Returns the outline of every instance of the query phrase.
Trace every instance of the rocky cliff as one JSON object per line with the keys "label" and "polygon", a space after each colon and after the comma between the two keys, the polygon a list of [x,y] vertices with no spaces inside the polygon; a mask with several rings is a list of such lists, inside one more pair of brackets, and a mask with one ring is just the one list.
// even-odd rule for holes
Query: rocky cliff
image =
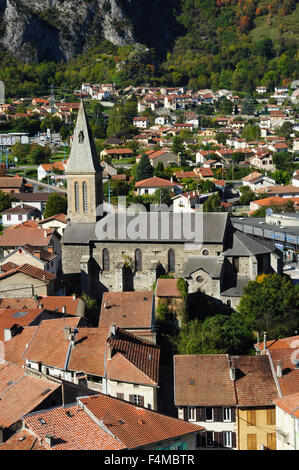
{"label": "rocky cliff", "polygon": [[17,58],[26,62],[49,60],[57,61],[68,60],[75,55],[87,49],[92,44],[97,43],[102,39],[106,39],[116,45],[123,45],[141,41],[151,47],[161,49],[169,47],[175,31],[171,2],[163,0],[35,0],[0,0],[0,44]]}

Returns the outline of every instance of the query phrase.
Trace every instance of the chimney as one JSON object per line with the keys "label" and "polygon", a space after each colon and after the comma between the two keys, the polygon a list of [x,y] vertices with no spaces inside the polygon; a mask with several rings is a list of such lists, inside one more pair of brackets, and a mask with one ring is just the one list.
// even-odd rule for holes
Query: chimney
{"label": "chimney", "polygon": [[64,336],[65,339],[68,339],[71,333],[71,327],[67,326],[63,328]]}
{"label": "chimney", "polygon": [[112,354],[112,348],[109,342],[107,342],[107,360],[111,360]]}
{"label": "chimney", "polygon": [[43,309],[43,304],[39,304],[38,307],[39,309]]}
{"label": "chimney", "polygon": [[49,245],[48,248],[48,252],[52,253],[53,255],[54,251],[54,247]]}
{"label": "chimney", "polygon": [[111,324],[110,332],[110,336],[115,336],[116,332],[116,324],[112,323],[114,324]]}
{"label": "chimney", "polygon": [[264,332],[264,336],[263,351],[265,352],[267,348],[266,347],[266,332]]}
{"label": "chimney", "polygon": [[41,255],[40,251],[34,251],[34,256],[40,259]]}
{"label": "chimney", "polygon": [[65,315],[66,311],[66,306],[62,306],[62,313],[64,313]]}
{"label": "chimney", "polygon": [[230,367],[230,379],[233,381],[235,381],[236,377],[236,371],[235,366],[234,368],[231,364]]}
{"label": "chimney", "polygon": [[3,428],[4,427],[0,426],[0,446],[3,442]]}
{"label": "chimney", "polygon": [[45,436],[45,441],[51,448],[53,445],[53,443],[54,435],[50,433],[47,433]]}
{"label": "chimney", "polygon": [[280,378],[283,376],[282,367],[282,363],[283,362],[279,361],[277,363],[277,377]]}
{"label": "chimney", "polygon": [[44,237],[47,237],[47,230],[44,230]]}
{"label": "chimney", "polygon": [[76,300],[76,294],[73,294],[72,297],[73,300]]}
{"label": "chimney", "polygon": [[7,328],[4,328],[4,342],[10,341],[11,337],[12,339],[11,329]]}

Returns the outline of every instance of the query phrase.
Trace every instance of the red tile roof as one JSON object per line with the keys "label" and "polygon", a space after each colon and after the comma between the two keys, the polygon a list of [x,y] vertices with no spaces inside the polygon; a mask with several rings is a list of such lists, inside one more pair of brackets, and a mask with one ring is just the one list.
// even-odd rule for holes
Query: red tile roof
{"label": "red tile roof", "polygon": [[159,297],[174,297],[181,298],[181,294],[177,288],[177,284],[178,280],[176,279],[168,279],[158,278],[156,286],[156,296]]}
{"label": "red tile roof", "polygon": [[9,427],[21,418],[25,414],[30,412],[43,402],[47,397],[60,387],[60,384],[45,379],[35,378],[24,374],[24,370],[16,366],[2,361],[0,364],[0,388],[1,392],[0,399],[0,426],[5,427]]}
{"label": "red tile roof", "polygon": [[0,341],[4,341],[4,329],[13,329],[17,331],[19,327],[24,327],[31,324],[44,310],[37,308],[27,310],[18,308],[14,309],[10,309],[0,308]]}
{"label": "red tile roof", "polygon": [[44,296],[38,298],[38,304],[45,309],[52,311],[57,311],[62,312],[64,306],[65,308],[65,313],[72,315],[76,315],[79,303],[84,301],[80,297],[74,298],[71,296]]}
{"label": "red tile roof", "polygon": [[115,324],[124,329],[128,328],[132,329],[141,328],[151,328],[153,324],[153,293],[149,291],[134,292],[105,292],[103,295],[99,323],[99,327],[108,327],[112,324]]}
{"label": "red tile roof", "polygon": [[13,336],[9,341],[5,342],[5,360],[10,363],[14,364],[20,367],[25,366],[25,361],[23,355],[25,351],[27,346],[30,342],[34,335],[38,327],[39,326],[25,326],[20,334]]}
{"label": "red tile roof", "polygon": [[27,245],[43,247],[48,247],[52,237],[54,233],[54,229],[45,229],[39,228],[36,222],[32,221],[27,221],[27,223],[19,224],[8,228],[4,230],[3,234],[0,238],[0,246],[5,247],[15,247]]}
{"label": "red tile roof", "polygon": [[138,182],[134,184],[136,188],[149,187],[154,187],[152,188],[159,187],[171,187],[178,186],[178,183],[171,182],[170,180],[164,179],[157,177],[152,177]]}
{"label": "red tile roof", "polygon": [[[38,439],[47,450],[119,450],[127,448],[124,445],[103,429],[83,410],[74,406],[68,407],[58,407],[48,410],[30,414],[26,416],[24,420],[27,426],[38,438]],[[47,433],[53,434],[54,438],[52,448],[44,441]],[[45,424],[42,424],[38,419],[42,419]]]}
{"label": "red tile roof", "polygon": [[278,377],[279,384],[283,395],[288,395],[293,394],[299,392],[299,369],[296,369],[296,359],[299,360],[299,356],[298,359],[296,353],[299,344],[298,340],[294,342],[298,345],[292,348],[287,348],[283,349],[279,348],[270,349],[268,353],[272,359],[275,370],[277,370],[277,363],[281,361],[282,367],[282,377]]}
{"label": "red tile roof", "polygon": [[83,398],[79,400],[98,420],[103,421],[104,425],[129,449],[134,449],[151,444],[189,434],[202,430],[202,427],[188,422],[167,416],[158,413],[109,396],[100,394],[90,399],[88,398]]}
{"label": "red tile roof", "polygon": [[11,436],[7,441],[0,445],[0,450],[9,451],[13,450],[18,451],[18,450],[22,451],[29,450],[47,450],[43,446],[38,443],[37,437],[27,430],[25,429],[19,431]]}
{"label": "red tile roof", "polygon": [[285,396],[287,397],[280,398],[274,401],[274,404],[280,408],[287,413],[291,415],[296,418],[299,418],[299,392],[292,394]]}
{"label": "red tile roof", "polygon": [[[13,268],[6,272],[0,275],[0,281],[5,278],[12,276],[18,273],[21,273],[33,278],[38,279],[41,281],[47,282],[48,283],[54,280],[56,276],[53,274],[36,267],[29,264],[23,264],[23,265]],[[4,267],[5,266],[2,266],[2,271]]]}

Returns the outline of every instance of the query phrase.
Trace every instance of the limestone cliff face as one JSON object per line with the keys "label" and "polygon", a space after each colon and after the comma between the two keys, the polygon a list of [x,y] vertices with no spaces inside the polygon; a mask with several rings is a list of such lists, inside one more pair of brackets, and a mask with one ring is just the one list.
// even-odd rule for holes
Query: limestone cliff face
{"label": "limestone cliff face", "polygon": [[165,5],[166,1],[160,0],[0,0],[0,43],[9,51],[21,60],[29,62],[45,60],[67,60],[88,48],[91,44],[104,38],[116,45],[124,45],[138,41],[159,48],[167,47],[172,35],[167,23],[171,13],[171,8]]}

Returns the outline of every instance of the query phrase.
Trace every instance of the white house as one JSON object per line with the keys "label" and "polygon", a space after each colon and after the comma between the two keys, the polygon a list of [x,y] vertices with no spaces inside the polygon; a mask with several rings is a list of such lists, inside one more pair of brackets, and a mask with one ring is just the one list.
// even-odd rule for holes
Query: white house
{"label": "white house", "polygon": [[276,450],[299,450],[299,393],[288,395],[274,401],[276,408]]}
{"label": "white house", "polygon": [[177,194],[182,191],[183,185],[164,179],[157,177],[152,177],[141,181],[138,181],[135,185],[135,189],[139,195],[154,195],[158,189],[166,189]]}
{"label": "white house", "polygon": [[39,211],[34,207],[22,203],[15,207],[10,208],[2,212],[2,223],[4,227],[16,225],[31,219],[39,217]]}
{"label": "white house", "polygon": [[134,117],[133,120],[133,125],[138,128],[141,128],[146,129],[149,125],[149,119],[146,117]]}

